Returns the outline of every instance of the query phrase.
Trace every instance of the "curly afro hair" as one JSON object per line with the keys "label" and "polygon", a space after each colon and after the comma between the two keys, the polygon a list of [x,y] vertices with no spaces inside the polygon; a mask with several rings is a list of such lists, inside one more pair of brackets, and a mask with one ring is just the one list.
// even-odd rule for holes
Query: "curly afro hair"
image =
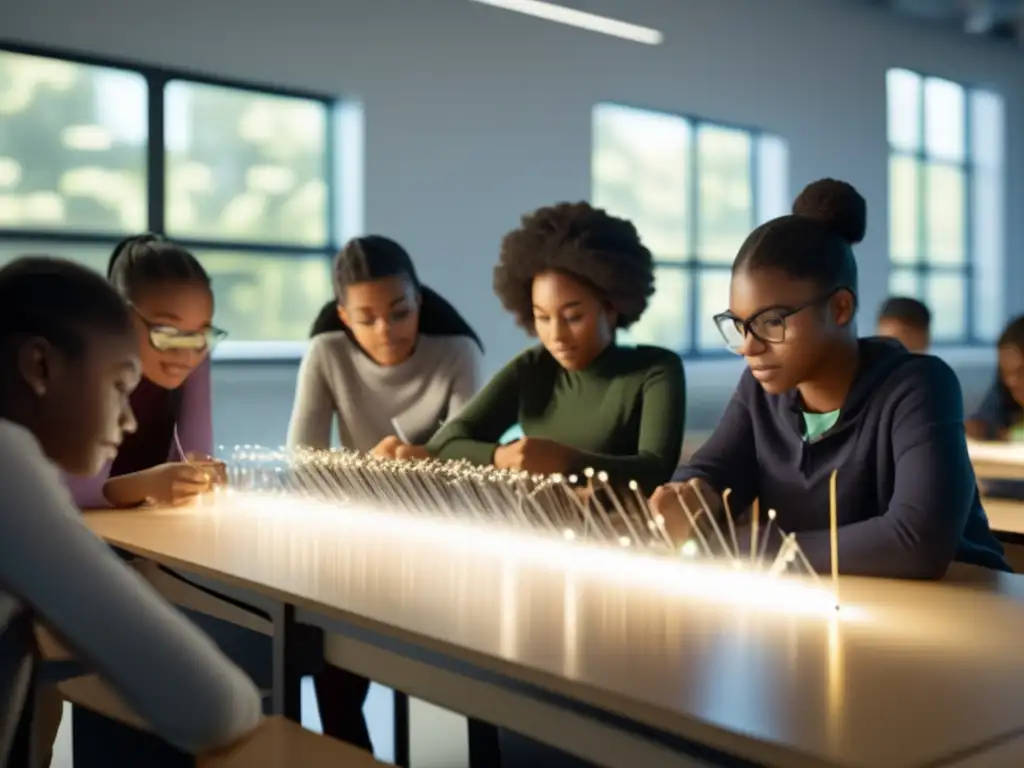
{"label": "curly afro hair", "polygon": [[612,306],[617,314],[617,328],[628,328],[642,316],[654,291],[654,270],[652,254],[643,244],[635,227],[630,221],[615,217],[585,202],[563,203],[544,207],[522,217],[520,227],[508,233],[503,239],[498,263],[494,271],[493,289],[505,308],[514,315],[517,324],[533,335],[532,282],[538,274],[551,271],[563,273],[587,285]]}

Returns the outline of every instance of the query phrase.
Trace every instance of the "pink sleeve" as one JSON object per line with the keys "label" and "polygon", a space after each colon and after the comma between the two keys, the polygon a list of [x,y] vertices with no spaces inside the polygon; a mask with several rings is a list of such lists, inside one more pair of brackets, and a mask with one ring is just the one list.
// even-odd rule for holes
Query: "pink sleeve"
{"label": "pink sleeve", "polygon": [[103,487],[109,476],[112,463],[108,462],[96,475],[86,477],[70,475],[62,472],[62,478],[65,485],[70,492],[76,506],[83,510],[91,509],[110,508],[110,504],[103,494]]}
{"label": "pink sleeve", "polygon": [[[191,452],[212,455],[214,451],[212,421],[212,390],[211,363],[208,357],[190,376],[183,387],[177,426],[179,439],[186,454]],[[172,444],[170,454],[171,460],[178,461],[182,460],[176,446]]]}

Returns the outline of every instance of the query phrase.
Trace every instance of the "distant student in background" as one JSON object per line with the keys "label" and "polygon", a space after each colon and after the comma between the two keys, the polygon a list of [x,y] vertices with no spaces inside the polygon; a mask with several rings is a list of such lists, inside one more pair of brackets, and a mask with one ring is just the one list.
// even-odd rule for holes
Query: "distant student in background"
{"label": "distant student in background", "polygon": [[[289,447],[329,448],[333,422],[337,422],[341,446],[386,457],[416,455],[444,421],[459,411],[478,389],[482,348],[477,335],[452,305],[420,282],[410,256],[402,246],[387,237],[372,235],[352,239],[337,255],[333,265],[334,298],[324,306],[312,326],[310,346],[301,364],[287,439]],[[313,676],[324,733],[373,752],[363,710],[371,681],[365,678],[327,664]]]}
{"label": "distant student in background", "polygon": [[998,373],[979,408],[966,423],[968,437],[978,440],[1024,442],[1024,316],[1019,316],[1011,321],[1005,328],[998,341]]}
{"label": "distant student in background", "polygon": [[929,353],[930,343],[931,313],[927,306],[917,299],[906,297],[890,297],[883,305],[878,316],[876,335],[898,339],[910,352],[924,354]]}
{"label": "distant student in background", "polygon": [[127,436],[116,457],[92,477],[69,479],[69,486],[80,508],[135,506],[147,501],[162,504],[183,504],[209,489],[214,472],[207,464],[213,448],[209,352],[227,334],[213,325],[214,301],[208,274],[192,253],[153,234],[125,239],[113,251],[108,268],[108,279],[129,303],[134,313],[133,323],[141,343],[142,378],[130,401],[140,426],[134,434]]}
{"label": "distant student in background", "polygon": [[71,498],[60,482],[59,471],[87,476],[99,470],[137,426],[128,400],[140,377],[139,353],[129,309],[103,278],[85,268],[63,260],[35,257],[18,259],[0,270],[0,350],[4,357],[0,403],[0,645],[0,765],[41,765],[28,734],[34,719],[35,619],[40,620],[67,644],[77,658],[85,659],[159,735],[186,752],[195,753],[226,745],[255,727],[260,719],[260,697],[254,685],[211,642],[160,597],[83,524]]}
{"label": "distant student in background", "polygon": [[[741,247],[732,267],[729,308],[715,318],[730,349],[746,358],[747,367],[715,432],[652,501],[681,540],[692,533],[677,498],[697,485],[706,499],[718,500],[729,488],[732,509],[744,513],[757,498],[761,509],[778,511],[769,548],[773,553],[780,546],[779,529],[793,534],[813,569],[827,573],[832,565],[829,516],[831,475],[837,469],[838,569],[844,574],[894,578],[939,579],[954,560],[1005,572],[1009,569],[983,509],[964,436],[962,391],[954,371],[938,357],[912,354],[892,339],[856,338],[857,268],[852,246],[864,238],[867,214],[865,201],[850,184],[826,178],[808,186],[795,201],[792,213],[755,228]],[[750,542],[749,527],[736,540]]]}
{"label": "distant student in background", "polygon": [[[464,459],[479,464],[546,474],[579,472],[588,467],[607,472],[614,482],[636,481],[648,492],[667,480],[679,461],[685,414],[685,385],[682,363],[676,353],[653,346],[618,346],[615,331],[632,326],[644,312],[654,288],[652,257],[631,223],[581,202],[547,206],[523,217],[520,227],[505,235],[494,277],[494,290],[518,324],[541,341],[509,362],[460,413],[428,442],[427,452],[442,459]],[[525,436],[503,446],[498,442],[508,429],[519,423]]]}

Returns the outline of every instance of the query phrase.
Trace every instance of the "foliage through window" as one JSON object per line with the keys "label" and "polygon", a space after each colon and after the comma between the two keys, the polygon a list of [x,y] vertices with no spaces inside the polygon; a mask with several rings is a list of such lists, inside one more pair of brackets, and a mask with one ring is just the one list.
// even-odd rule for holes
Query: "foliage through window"
{"label": "foliage through window", "polygon": [[1002,235],[1003,104],[999,95],[901,69],[890,69],[887,74],[889,165],[889,248],[891,265],[889,287],[892,294],[919,297],[933,312],[933,338],[940,343],[958,343],[990,340],[998,333],[1003,303],[1001,285]]}
{"label": "foliage through window", "polygon": [[305,339],[315,309],[331,295],[330,259],[336,244],[333,224],[332,152],[335,109],[327,98],[267,92],[242,86],[178,78],[166,72],[51,57],[34,51],[0,50],[0,264],[27,252],[68,256],[103,272],[113,244],[127,235],[150,231],[162,233],[191,249],[211,273],[217,302],[217,323],[228,330],[232,341],[255,342]]}
{"label": "foliage through window", "polygon": [[716,351],[724,348],[711,317],[727,307],[730,268],[740,245],[755,225],[785,211],[788,206],[786,145],[777,137],[664,113],[604,103],[595,107],[593,118],[592,203],[633,222],[657,261],[656,290],[646,313],[627,335],[629,342],[656,344],[685,353]]}

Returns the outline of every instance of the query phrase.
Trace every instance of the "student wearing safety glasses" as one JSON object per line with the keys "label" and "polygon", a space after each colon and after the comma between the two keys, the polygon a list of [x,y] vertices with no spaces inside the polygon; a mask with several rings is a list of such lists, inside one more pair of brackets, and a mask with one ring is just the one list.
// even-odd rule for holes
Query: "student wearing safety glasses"
{"label": "student wearing safety glasses", "polygon": [[186,503],[207,490],[217,473],[208,465],[213,446],[209,352],[227,334],[213,325],[214,301],[208,273],[190,252],[153,234],[125,239],[115,248],[108,265],[108,279],[131,304],[139,343],[143,377],[130,402],[139,426],[133,434],[126,434],[115,458],[92,478],[69,478],[68,486],[80,508],[136,506],[145,502],[175,505]]}

